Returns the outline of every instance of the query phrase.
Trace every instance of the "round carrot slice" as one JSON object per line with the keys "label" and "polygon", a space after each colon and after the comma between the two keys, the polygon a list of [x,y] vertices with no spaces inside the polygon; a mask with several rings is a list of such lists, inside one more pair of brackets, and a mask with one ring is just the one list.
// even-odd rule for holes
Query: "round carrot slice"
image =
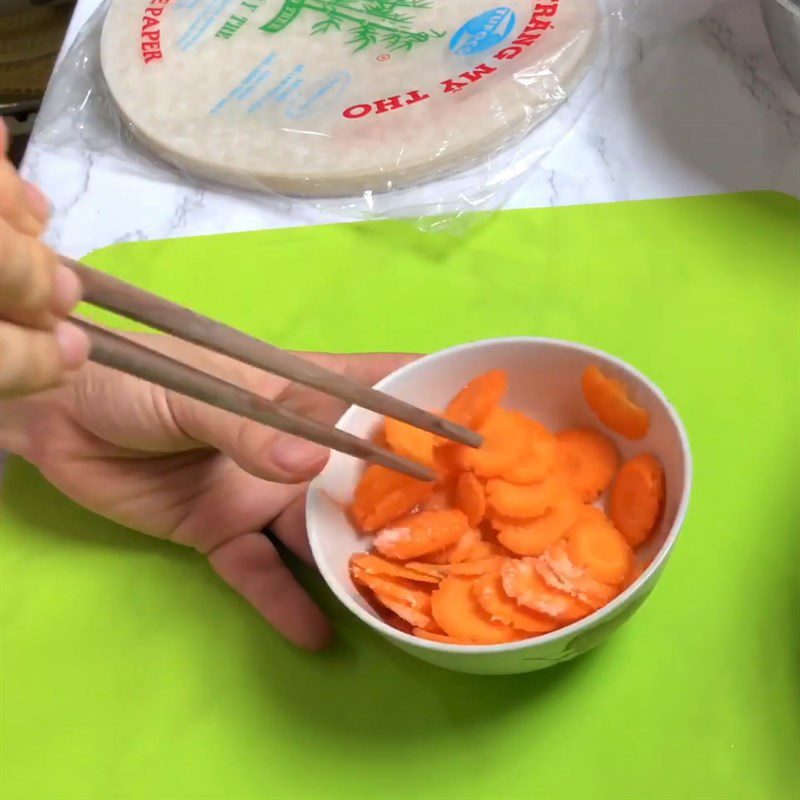
{"label": "round carrot slice", "polygon": [[445,411],[445,417],[450,420],[473,430],[477,430],[484,424],[491,414],[501,403],[508,389],[508,377],[506,372],[502,370],[494,370],[477,377],[468,383],[452,400]]}
{"label": "round carrot slice", "polygon": [[412,634],[420,638],[430,641],[446,644],[457,644],[468,645],[473,644],[470,640],[462,640],[443,634],[432,632],[422,628],[412,628]]}
{"label": "round carrot slice", "polygon": [[388,446],[397,454],[429,466],[434,466],[434,448],[437,442],[436,436],[430,432],[417,428],[398,420],[387,418],[385,422],[385,436]]}
{"label": "round carrot slice", "polygon": [[537,613],[519,604],[508,596],[503,589],[501,573],[499,569],[483,574],[473,585],[473,591],[480,605],[489,616],[492,621],[508,625],[518,630],[532,634],[541,634],[549,632],[558,627],[554,619]]}
{"label": "round carrot slice", "polygon": [[501,571],[503,589],[507,595],[522,605],[538,613],[546,615],[563,624],[573,622],[587,615],[591,609],[572,596],[549,587],[535,569],[536,559],[527,558],[523,559],[507,559]]}
{"label": "round carrot slice", "polygon": [[558,449],[557,464],[560,471],[566,476],[568,481],[584,502],[592,503],[602,494],[611,483],[619,465],[619,457],[616,447],[612,441],[596,430],[589,428],[582,428],[565,431],[557,435]]}
{"label": "round carrot slice", "polygon": [[478,477],[487,478],[498,476],[518,461],[525,447],[525,431],[529,421],[520,413],[497,408],[491,414],[480,430],[484,440],[480,448],[459,447],[459,464],[463,470],[474,472]]}
{"label": "round carrot slice", "polygon": [[597,509],[592,508],[587,510],[567,534],[567,552],[572,563],[585,570],[595,579],[610,586],[617,586],[621,584],[630,570],[633,554],[630,546],[623,535],[619,532],[602,512]]}
{"label": "round carrot slice", "polygon": [[492,621],[479,605],[472,591],[474,580],[462,577],[451,576],[444,579],[431,598],[433,618],[437,623],[449,636],[476,644],[498,644],[516,640],[519,636],[513,628]]}
{"label": "round carrot slice", "polygon": [[584,372],[582,378],[582,390],[588,405],[603,424],[610,429],[628,439],[640,439],[647,435],[649,427],[649,416],[646,410],[634,403],[628,396],[625,386],[620,382],[604,375],[596,365],[590,365]]}
{"label": "round carrot slice", "polygon": [[450,575],[470,576],[474,577],[498,568],[502,562],[500,556],[493,556],[485,559],[467,561],[455,564],[434,564],[423,562],[410,562],[406,564],[407,569],[420,573],[424,576],[437,580]]}
{"label": "round carrot slice", "polygon": [[469,529],[468,520],[462,512],[457,510],[444,510],[440,511],[426,511],[405,518],[379,533],[375,539],[375,548],[386,557],[403,561],[419,558],[430,553],[434,553],[456,543]]}
{"label": "round carrot slice", "polygon": [[518,519],[529,519],[541,516],[556,507],[564,495],[565,486],[562,476],[551,476],[540,482],[526,486],[521,486],[499,479],[493,479],[488,482],[486,487],[487,503],[493,511],[507,517]]}
{"label": "round carrot slice", "polygon": [[551,587],[572,595],[594,610],[601,608],[616,596],[618,592],[616,588],[605,584],[594,578],[586,569],[576,566],[569,557],[566,542],[560,539],[540,557],[536,561],[535,568],[544,581]]}
{"label": "round carrot slice", "polygon": [[455,503],[460,510],[465,513],[471,526],[476,527],[482,522],[486,512],[486,500],[484,487],[472,473],[464,471],[459,478],[456,486]]}
{"label": "round carrot slice", "polygon": [[663,507],[665,495],[665,484],[663,467],[656,457],[650,454],[641,454],[625,463],[620,469],[611,492],[610,505],[611,520],[632,547],[636,547],[647,539],[655,529]]}
{"label": "round carrot slice", "polygon": [[430,594],[411,581],[366,573],[357,567],[351,567],[351,574],[354,581],[362,584],[369,588],[382,602],[387,598],[400,602],[408,606],[427,613],[430,608]]}
{"label": "round carrot slice", "polygon": [[432,494],[434,485],[423,481],[418,481],[378,465],[372,465],[366,469],[355,491],[355,497],[349,511],[359,530],[366,533],[373,533],[408,513]]}
{"label": "round carrot slice", "polygon": [[577,520],[582,505],[574,498],[566,497],[553,508],[538,518],[523,520],[516,520],[498,515],[492,516],[492,524],[496,527],[498,542],[517,555],[526,556],[539,556],[551,545],[563,537]]}
{"label": "round carrot slice", "polygon": [[420,628],[424,629],[430,626],[432,621],[430,614],[430,606],[424,611],[416,609],[388,596],[375,593],[375,598],[394,614],[414,628]]}
{"label": "round carrot slice", "polygon": [[370,575],[398,578],[414,581],[432,583],[438,583],[437,579],[429,575],[422,575],[418,572],[382,558],[373,554],[361,553],[351,557],[350,565]]}
{"label": "round carrot slice", "polygon": [[525,417],[527,432],[524,448],[519,460],[503,471],[501,477],[511,483],[524,485],[540,481],[547,477],[556,462],[557,442],[554,436],[540,423]]}

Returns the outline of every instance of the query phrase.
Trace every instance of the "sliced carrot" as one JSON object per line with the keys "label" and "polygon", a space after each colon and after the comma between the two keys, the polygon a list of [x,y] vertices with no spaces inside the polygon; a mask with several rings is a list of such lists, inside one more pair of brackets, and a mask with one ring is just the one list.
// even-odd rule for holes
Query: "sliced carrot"
{"label": "sliced carrot", "polygon": [[561,623],[573,622],[585,616],[590,612],[590,608],[572,596],[549,587],[535,569],[536,560],[529,558],[523,559],[508,559],[504,564],[501,571],[503,589],[508,596],[536,612],[548,616]]}
{"label": "sliced carrot", "polygon": [[522,414],[496,407],[479,431],[484,438],[482,446],[476,449],[465,447],[459,449],[459,464],[463,470],[474,472],[478,477],[487,478],[499,476],[518,461],[526,445],[525,432],[529,421]]}
{"label": "sliced carrot", "polygon": [[353,566],[350,571],[354,581],[366,586],[383,602],[387,597],[424,612],[429,611],[430,603],[430,593],[420,588],[420,584],[402,579],[370,574]]}
{"label": "sliced carrot", "polygon": [[456,486],[455,501],[457,507],[466,514],[471,526],[476,527],[480,525],[486,513],[486,499],[484,487],[472,472],[463,472],[459,478]]}
{"label": "sliced carrot", "polygon": [[665,484],[663,467],[656,457],[650,454],[642,454],[624,463],[618,474],[611,492],[610,505],[611,520],[634,548],[646,540],[655,529],[663,507],[665,495]]}
{"label": "sliced carrot", "polygon": [[410,562],[406,564],[407,569],[415,571],[426,577],[438,579],[451,575],[472,576],[477,576],[498,568],[502,562],[500,556],[493,556],[485,559],[467,561],[455,564],[451,563],[445,564],[434,564],[423,562]]}
{"label": "sliced carrot", "polygon": [[496,644],[513,641],[520,638],[518,633],[509,626],[493,622],[480,606],[472,591],[473,579],[453,576],[444,579],[431,598],[433,617],[437,623],[449,636],[476,644]]}
{"label": "sliced carrot", "polygon": [[462,512],[457,510],[443,510],[441,511],[426,511],[405,518],[379,533],[375,539],[375,548],[384,556],[399,560],[408,560],[436,552],[456,543],[469,529],[468,520]]}
{"label": "sliced carrot", "polygon": [[394,562],[386,560],[373,554],[360,553],[351,557],[350,562],[351,568],[356,568],[370,575],[390,577],[429,583],[437,583],[436,579],[426,575],[422,575],[418,572],[404,567]]}
{"label": "sliced carrot", "polygon": [[549,586],[572,595],[594,610],[599,609],[615,597],[618,592],[616,587],[610,586],[596,579],[584,568],[576,566],[569,556],[566,542],[560,539],[536,560],[535,569]]}
{"label": "sliced carrot", "polygon": [[649,427],[649,416],[646,410],[636,404],[629,398],[625,386],[620,382],[604,375],[596,365],[590,365],[584,372],[582,378],[582,390],[588,405],[603,424],[615,432],[628,439],[640,439],[647,435]]}
{"label": "sliced carrot", "polygon": [[443,634],[432,632],[422,628],[412,628],[412,634],[420,638],[430,641],[446,644],[454,644],[469,645],[473,643],[468,640],[462,640]]}
{"label": "sliced carrot", "polygon": [[385,435],[388,446],[397,454],[429,466],[434,466],[434,448],[437,442],[437,437],[430,432],[417,428],[398,420],[387,418],[385,422]]}
{"label": "sliced carrot", "polygon": [[373,533],[406,514],[429,497],[433,491],[433,484],[415,480],[378,465],[372,465],[366,469],[356,489],[354,501],[350,509],[351,514],[360,531],[367,533]]}
{"label": "sliced carrot", "polygon": [[525,417],[527,430],[525,444],[519,459],[501,473],[502,478],[512,483],[525,485],[543,480],[549,473],[556,462],[557,442],[554,436],[541,424]]}
{"label": "sliced carrot", "polygon": [[488,615],[492,621],[508,625],[518,630],[533,634],[542,634],[554,630],[558,625],[553,618],[542,615],[518,604],[515,600],[509,598],[503,589],[501,573],[498,569],[483,574],[473,585],[473,591],[479,604]]}
{"label": "sliced carrot", "polygon": [[480,428],[502,401],[508,389],[508,377],[506,372],[502,370],[494,370],[477,377],[468,383],[452,400],[445,411],[445,418],[471,429],[476,430]]}
{"label": "sliced carrot", "polygon": [[429,627],[432,621],[430,614],[430,608],[423,611],[416,609],[388,596],[375,593],[375,598],[394,614],[414,628],[425,628]]}
{"label": "sliced carrot", "polygon": [[437,445],[433,450],[434,465],[439,481],[445,484],[456,480],[461,471],[460,460],[460,456],[461,444],[449,443]]}
{"label": "sliced carrot", "polygon": [[491,479],[486,485],[487,503],[493,511],[503,516],[518,519],[529,519],[541,516],[558,506],[564,497],[565,487],[563,477],[556,475],[552,475],[543,481],[527,486],[521,486],[499,479]]}
{"label": "sliced carrot", "polygon": [[567,552],[572,563],[585,570],[595,579],[611,586],[619,586],[629,572],[633,555],[631,548],[623,535],[619,532],[602,512],[593,508],[587,510],[567,534]]}
{"label": "sliced carrot", "polygon": [[563,537],[577,520],[580,510],[580,505],[574,498],[565,498],[549,511],[537,518],[524,520],[517,520],[496,515],[491,519],[498,532],[497,537],[499,542],[516,555],[529,556],[540,556],[549,546]]}
{"label": "sliced carrot", "polygon": [[619,457],[616,447],[612,441],[599,432],[591,428],[579,428],[565,431],[557,435],[558,447],[557,465],[559,469],[567,477],[568,481],[584,502],[589,503],[594,502],[611,483],[619,465]]}

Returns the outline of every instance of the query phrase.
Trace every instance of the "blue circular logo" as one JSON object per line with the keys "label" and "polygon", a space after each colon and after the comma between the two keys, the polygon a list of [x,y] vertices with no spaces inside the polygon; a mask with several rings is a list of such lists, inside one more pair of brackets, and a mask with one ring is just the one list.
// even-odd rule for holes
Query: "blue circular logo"
{"label": "blue circular logo", "polygon": [[513,31],[516,20],[516,15],[509,7],[499,7],[488,11],[470,20],[455,33],[450,42],[450,50],[458,55],[471,55],[495,47],[505,40]]}

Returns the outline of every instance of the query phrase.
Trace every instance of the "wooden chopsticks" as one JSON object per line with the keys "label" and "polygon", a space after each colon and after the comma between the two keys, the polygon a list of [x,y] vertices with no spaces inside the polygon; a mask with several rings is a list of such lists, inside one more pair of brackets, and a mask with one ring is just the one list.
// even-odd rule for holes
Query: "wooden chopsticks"
{"label": "wooden chopsticks", "polygon": [[[84,301],[177,337],[388,417],[397,419],[450,440],[473,447],[481,446],[481,437],[474,432],[362,384],[347,376],[335,373],[177,304],[63,256],[61,260],[76,273],[82,283]],[[91,346],[91,360],[274,428],[422,480],[433,480],[433,471],[425,466],[399,456],[372,443],[290,411],[273,402],[81,319],[73,318],[73,322],[87,331]]]}

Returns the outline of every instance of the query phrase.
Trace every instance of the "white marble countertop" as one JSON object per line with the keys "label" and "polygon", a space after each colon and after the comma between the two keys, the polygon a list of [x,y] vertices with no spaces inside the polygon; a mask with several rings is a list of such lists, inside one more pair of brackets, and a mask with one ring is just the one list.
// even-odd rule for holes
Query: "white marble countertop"
{"label": "white marble countertop", "polygon": [[[800,96],[792,88],[772,52],[756,0],[642,0],[630,14],[603,87],[570,133],[536,166],[527,181],[507,203],[511,207],[581,204],[768,189],[800,196]],[[54,218],[48,235],[50,243],[65,254],[77,257],[115,242],[207,234],[326,222],[332,219],[306,204],[242,197],[218,190],[190,188],[176,179],[148,179],[128,174],[103,153],[52,149],[35,130],[23,164],[24,174],[43,188],[54,204]],[[101,0],[79,0],[66,42],[67,48]],[[53,99],[46,96],[43,111]]]}

